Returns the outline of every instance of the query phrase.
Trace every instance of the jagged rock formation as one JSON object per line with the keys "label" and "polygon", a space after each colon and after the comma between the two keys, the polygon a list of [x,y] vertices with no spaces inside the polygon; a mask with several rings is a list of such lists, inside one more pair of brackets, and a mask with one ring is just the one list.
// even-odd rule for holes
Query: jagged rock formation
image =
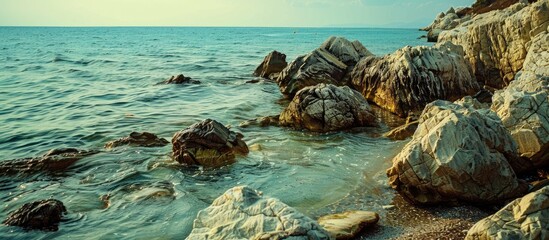
{"label": "jagged rock formation", "polygon": [[26,229],[33,229],[49,231],[57,231],[59,222],[60,222],[62,217],[66,212],[66,208],[61,201],[54,199],[48,199],[24,204],[24,205],[9,214],[7,218],[3,222],[3,224],[22,227]]}
{"label": "jagged rock formation", "polygon": [[364,229],[372,226],[376,224],[379,220],[379,216],[376,212],[362,211],[347,211],[347,212],[323,216],[318,219],[319,224],[336,240],[351,239],[355,239]]}
{"label": "jagged rock formation", "polygon": [[119,146],[126,145],[146,147],[161,147],[169,144],[169,141],[163,138],[160,138],[156,135],[152,133],[146,132],[132,132],[129,136],[116,140],[109,142],[104,147],[108,149],[115,148]]}
{"label": "jagged rock formation", "polygon": [[254,72],[254,76],[266,78],[274,80],[278,77],[280,72],[288,65],[286,61],[286,55],[277,51],[273,51],[267,55],[264,59],[262,63],[258,66]]}
{"label": "jagged rock formation", "polygon": [[427,38],[428,42],[437,42],[438,36],[442,31],[447,30],[453,29],[461,23],[470,20],[471,17],[468,15],[461,17],[457,14],[454,8],[450,8],[446,13],[440,13],[430,25],[419,30],[428,31]]}
{"label": "jagged rock formation", "polygon": [[260,193],[250,188],[241,186],[230,189],[217,199],[207,208],[199,212],[193,224],[193,229],[187,240],[209,239],[280,239],[330,239],[330,236],[313,220],[305,216],[277,199],[262,197]]}
{"label": "jagged rock formation", "polygon": [[330,36],[319,48],[324,49],[330,53],[342,62],[351,68],[359,62],[361,58],[374,55],[368,50],[358,41],[356,40],[352,42],[342,37]]}
{"label": "jagged rock formation", "polygon": [[280,125],[306,129],[317,132],[324,132],[333,131],[363,126],[376,126],[376,117],[372,114],[372,110],[367,102],[360,93],[346,86],[342,87],[338,87],[330,84],[317,84],[319,85],[304,88],[297,93],[290,104],[280,115]]}
{"label": "jagged rock formation", "polygon": [[477,82],[468,63],[464,60],[462,48],[449,43],[445,43],[432,47],[423,46],[415,47],[408,46],[398,50],[394,53],[379,58],[375,57],[366,57],[357,64],[351,75],[354,88],[358,90],[370,101],[402,117],[406,116],[411,112],[421,111],[426,104],[438,99],[442,99],[454,101],[466,95],[472,95],[479,91],[480,87]]}
{"label": "jagged rock formation", "polygon": [[39,157],[0,161],[0,175],[6,175],[27,174],[41,172],[51,172],[62,171],[66,169],[82,158],[98,153],[97,151],[87,151],[70,148],[61,148],[59,149],[53,149],[44,155]]}

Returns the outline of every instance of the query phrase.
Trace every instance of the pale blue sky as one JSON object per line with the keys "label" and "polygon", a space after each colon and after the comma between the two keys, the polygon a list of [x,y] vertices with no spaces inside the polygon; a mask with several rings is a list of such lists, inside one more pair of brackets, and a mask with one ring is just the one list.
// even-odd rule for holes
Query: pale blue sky
{"label": "pale blue sky", "polygon": [[187,26],[254,26],[321,27],[339,26],[368,27],[422,27],[430,23],[437,13],[447,10],[451,6],[470,6],[475,0],[0,0],[0,25],[7,26]]}

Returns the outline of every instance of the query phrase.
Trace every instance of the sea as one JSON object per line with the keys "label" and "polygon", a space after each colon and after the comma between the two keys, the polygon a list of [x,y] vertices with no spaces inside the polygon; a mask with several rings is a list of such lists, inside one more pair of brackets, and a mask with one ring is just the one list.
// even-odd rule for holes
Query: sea
{"label": "sea", "polygon": [[[267,54],[273,50],[285,53],[290,61],[317,48],[330,36],[341,36],[351,40],[358,40],[375,55],[382,56],[405,46],[427,45],[417,29],[339,28],[254,28],[178,27],[0,27],[0,161],[39,156],[54,148],[76,148],[101,152],[77,162],[65,171],[14,176],[0,176],[1,220],[24,203],[51,198],[61,200],[68,210],[56,232],[30,231],[0,224],[0,239],[182,239],[189,235],[197,213],[211,204],[213,200],[234,186],[247,185],[262,192],[264,196],[277,198],[312,218],[342,210],[361,209],[375,211],[390,203],[395,194],[388,186],[385,171],[406,141],[392,141],[380,135],[402,121],[377,108],[376,113],[383,123],[380,127],[321,134],[281,127],[240,127],[240,123],[255,118],[279,114],[289,102],[280,92],[276,83],[254,77],[252,73]],[[176,132],[207,118],[215,119],[242,134],[251,151],[247,156],[238,157],[235,164],[215,169],[181,166],[170,159],[171,146],[151,148],[124,146],[113,149],[103,149],[106,142],[127,136],[133,131],[148,131],[170,140]],[[199,80],[201,84],[179,85],[157,84],[178,73]]]}

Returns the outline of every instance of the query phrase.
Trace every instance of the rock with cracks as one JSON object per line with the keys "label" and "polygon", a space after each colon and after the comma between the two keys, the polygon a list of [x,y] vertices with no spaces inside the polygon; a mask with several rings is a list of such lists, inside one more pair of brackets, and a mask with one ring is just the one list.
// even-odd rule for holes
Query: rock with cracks
{"label": "rock with cracks", "polygon": [[286,61],[286,55],[277,51],[273,51],[267,55],[264,59],[262,63],[258,66],[254,72],[254,76],[266,78],[274,80],[278,77],[279,73],[288,65]]}
{"label": "rock with cracks", "polygon": [[60,222],[62,217],[66,212],[66,208],[61,201],[53,199],[47,199],[49,200],[44,200],[27,203],[22,206],[8,215],[7,219],[3,221],[4,224],[14,226],[18,226],[27,229],[32,229],[50,231],[57,231],[59,222]]}
{"label": "rock with cracks", "polygon": [[146,132],[132,132],[129,136],[114,141],[108,142],[105,146],[106,149],[114,148],[125,145],[137,146],[146,147],[161,147],[169,144],[169,141],[163,138],[160,138],[156,135],[152,133]]}

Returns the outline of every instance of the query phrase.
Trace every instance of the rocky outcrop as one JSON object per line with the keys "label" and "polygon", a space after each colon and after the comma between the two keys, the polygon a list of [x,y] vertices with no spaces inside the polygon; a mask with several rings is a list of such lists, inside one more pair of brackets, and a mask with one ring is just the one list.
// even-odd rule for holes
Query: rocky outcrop
{"label": "rocky outcrop", "polygon": [[243,135],[230,130],[220,123],[214,120],[208,119],[195,124],[175,134],[172,139],[173,151],[173,159],[180,163],[187,165],[199,165],[207,167],[217,167],[229,164],[234,162],[236,154],[247,154],[249,151],[246,143],[242,140]]}
{"label": "rocky outcrop", "polygon": [[326,132],[364,126],[376,126],[376,117],[372,114],[372,110],[367,102],[360,93],[346,86],[342,87],[338,87],[330,84],[317,84],[319,85],[304,88],[297,93],[290,104],[280,115],[280,125],[306,129],[317,132]]}
{"label": "rocky outcrop", "polygon": [[427,38],[429,42],[437,42],[438,36],[442,31],[447,30],[453,29],[461,23],[470,20],[470,16],[463,16],[463,18],[460,17],[452,7],[445,13],[440,13],[432,23],[427,27],[426,27],[419,30],[428,31]]}
{"label": "rocky outcrop", "polygon": [[442,99],[454,101],[466,95],[472,95],[479,91],[480,87],[477,82],[470,67],[463,57],[463,49],[448,42],[432,47],[423,46],[415,47],[408,46],[398,50],[394,53],[379,58],[373,57],[366,57],[357,64],[351,75],[354,88],[358,90],[370,101],[402,117],[407,116],[410,112],[421,111],[426,104],[438,99]]}
{"label": "rocky outcrop", "polygon": [[156,135],[152,133],[146,132],[132,132],[129,136],[114,141],[108,142],[105,146],[106,149],[115,148],[120,146],[127,145],[145,147],[161,147],[169,144],[169,141],[163,138],[160,138]]}
{"label": "rocky outcrop", "polygon": [[180,74],[176,76],[173,76],[161,83],[166,84],[200,84],[201,82],[197,80],[194,80],[189,77],[186,77],[182,74]]}
{"label": "rocky outcrop", "polygon": [[343,213],[327,215],[322,217],[318,219],[318,223],[330,234],[332,238],[339,240],[348,239],[355,239],[364,229],[372,226],[376,224],[379,220],[379,216],[376,212],[360,211],[348,211]]}
{"label": "rocky outcrop", "polygon": [[260,193],[247,187],[236,187],[229,190],[219,197],[207,208],[199,212],[193,224],[193,229],[187,240],[209,239],[213,240],[220,239],[330,239],[329,235],[313,220],[307,217],[278,200],[273,198],[262,197]]}
{"label": "rocky outcrop", "polygon": [[262,63],[258,66],[254,72],[254,76],[266,78],[274,80],[278,77],[279,73],[288,65],[286,61],[286,55],[277,51],[273,51],[267,55],[264,59]]}
{"label": "rocky outcrop", "polygon": [[347,85],[348,81],[348,76],[353,66],[360,58],[372,55],[359,41],[351,42],[343,38],[337,37],[330,37],[317,49],[306,55],[299,56],[284,69],[277,80],[280,89],[283,94],[291,98],[300,90],[305,87],[317,85],[318,83],[332,84],[340,86]]}
{"label": "rocky outcrop", "polygon": [[9,214],[7,218],[3,222],[3,224],[14,226],[18,226],[27,229],[32,229],[50,231],[57,231],[59,222],[60,222],[62,217],[66,212],[66,208],[61,201],[53,199],[48,199],[24,204],[24,205]]}
{"label": "rocky outcrop", "polygon": [[549,34],[546,32],[540,34],[533,40],[529,51],[525,61],[523,70],[517,74],[516,79],[510,83],[506,89],[498,91],[494,94],[493,99],[492,110],[496,112],[501,119],[505,127],[510,131],[512,136],[518,145],[518,150],[521,156],[532,160],[533,167],[549,166]]}
{"label": "rocky outcrop", "polygon": [[480,204],[495,202],[514,197],[519,196],[527,190],[527,185],[516,178],[514,167],[520,168],[523,163],[516,153],[516,145],[507,131],[502,125],[498,117],[492,112],[486,109],[477,110],[472,107],[468,107],[445,101],[439,100],[427,105],[419,120],[420,123],[412,139],[393,160],[393,166],[387,171],[391,186],[412,201],[421,204],[432,204],[453,201],[465,201]]}
{"label": "rocky outcrop", "polygon": [[469,61],[478,80],[489,86],[500,89],[507,85],[522,68],[531,39],[539,33],[545,30],[549,24],[549,0],[541,0],[535,3],[529,4],[521,2],[499,11],[494,11],[477,15],[470,20],[462,23],[452,30],[442,32],[439,36],[439,42],[450,41],[455,44],[463,46],[466,55],[466,59]]}
{"label": "rocky outcrop", "polygon": [[496,213],[476,223],[469,231],[465,239],[469,240],[480,239],[485,240],[508,239],[549,239],[549,185],[537,191],[515,200]]}
{"label": "rocky outcrop", "polygon": [[97,151],[87,151],[70,148],[60,148],[51,150],[43,156],[39,157],[9,160],[0,161],[0,175],[6,175],[27,174],[41,172],[51,172],[62,171],[66,169],[82,158],[98,153]]}

